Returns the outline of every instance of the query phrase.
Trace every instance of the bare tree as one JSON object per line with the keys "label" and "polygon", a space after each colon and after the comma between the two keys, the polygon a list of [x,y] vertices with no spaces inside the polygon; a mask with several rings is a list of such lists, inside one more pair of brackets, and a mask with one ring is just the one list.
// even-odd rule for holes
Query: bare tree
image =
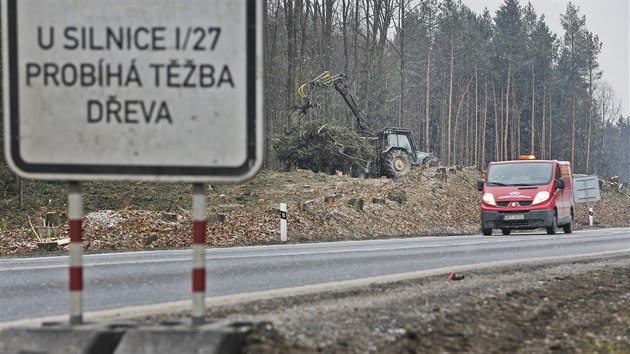
{"label": "bare tree", "polygon": [[599,65],[596,59],[602,48],[602,44],[597,36],[589,32],[587,32],[584,37],[585,43],[586,54],[588,58],[588,81],[589,79],[588,94],[589,115],[588,124],[586,160],[586,168],[585,168],[587,175],[589,172],[589,168],[591,156],[591,146],[593,126],[593,110],[595,102],[594,102],[593,97],[594,81],[601,78],[601,72],[597,70]]}

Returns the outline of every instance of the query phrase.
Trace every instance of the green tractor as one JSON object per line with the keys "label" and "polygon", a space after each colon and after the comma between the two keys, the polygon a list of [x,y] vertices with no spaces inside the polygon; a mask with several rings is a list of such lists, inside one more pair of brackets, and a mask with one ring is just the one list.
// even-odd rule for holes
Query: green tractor
{"label": "green tractor", "polygon": [[366,138],[375,149],[375,160],[368,163],[364,171],[353,171],[354,176],[368,175],[372,177],[386,176],[390,178],[395,178],[407,174],[413,166],[426,165],[437,165],[438,161],[437,157],[431,152],[420,150],[414,141],[414,137],[410,129],[390,127],[382,129],[374,133],[369,132],[367,122],[359,110],[347,84],[347,77],[343,74],[331,75],[330,71],[326,71],[318,77],[300,86],[298,92],[303,101],[302,105],[295,108],[295,112],[304,115],[311,108],[320,106],[308,95],[319,87],[334,87],[344,100],[357,120],[357,129],[360,135]]}
{"label": "green tractor", "polygon": [[393,178],[407,174],[413,166],[426,165],[424,166],[436,165],[438,161],[433,153],[420,150],[416,147],[412,133],[409,129],[399,128],[385,128],[373,134],[373,138],[369,140],[377,153],[376,160],[370,164],[369,174],[372,176],[385,176]]}

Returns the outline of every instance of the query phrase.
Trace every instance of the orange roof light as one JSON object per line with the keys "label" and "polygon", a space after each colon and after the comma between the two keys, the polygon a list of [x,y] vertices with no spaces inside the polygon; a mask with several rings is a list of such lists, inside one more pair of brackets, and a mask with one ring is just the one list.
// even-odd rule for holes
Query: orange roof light
{"label": "orange roof light", "polygon": [[519,160],[534,160],[536,159],[535,155],[521,155],[520,157],[519,155]]}

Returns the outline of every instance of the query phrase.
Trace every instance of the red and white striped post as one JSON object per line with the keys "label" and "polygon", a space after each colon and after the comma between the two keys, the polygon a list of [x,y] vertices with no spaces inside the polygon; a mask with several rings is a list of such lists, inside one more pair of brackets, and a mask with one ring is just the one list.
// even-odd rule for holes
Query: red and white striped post
{"label": "red and white striped post", "polygon": [[205,259],[206,229],[206,212],[207,184],[195,183],[193,187],[192,213],[193,217],[192,254],[193,258],[192,279],[192,325],[199,325],[205,323],[205,294],[206,286],[205,282],[206,278]]}
{"label": "red and white striped post", "polygon": [[83,323],[82,308],[83,278],[82,256],[83,252],[82,235],[82,227],[83,207],[80,182],[69,182],[68,202],[69,222],[70,235],[69,254],[69,321],[72,326]]}

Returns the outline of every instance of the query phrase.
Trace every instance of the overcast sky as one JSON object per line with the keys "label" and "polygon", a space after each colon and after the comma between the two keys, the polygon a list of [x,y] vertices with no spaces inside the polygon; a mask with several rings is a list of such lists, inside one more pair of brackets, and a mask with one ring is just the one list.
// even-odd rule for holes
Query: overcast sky
{"label": "overcast sky", "polygon": [[[628,117],[630,109],[630,92],[629,88],[630,76],[630,56],[629,52],[630,14],[629,0],[575,0],[570,1],[580,9],[579,13],[586,16],[586,25],[588,30],[599,36],[600,40],[603,44],[602,50],[599,56],[600,69],[604,72],[602,79],[610,83],[622,103],[622,114]],[[544,14],[547,25],[561,38],[564,33],[560,21],[560,15],[565,13],[569,1],[555,0],[530,0],[539,16]],[[505,2],[501,0],[461,0],[464,4],[474,11],[481,14],[486,6],[494,18],[498,7]],[[519,0],[521,6],[525,7],[529,1]]]}

